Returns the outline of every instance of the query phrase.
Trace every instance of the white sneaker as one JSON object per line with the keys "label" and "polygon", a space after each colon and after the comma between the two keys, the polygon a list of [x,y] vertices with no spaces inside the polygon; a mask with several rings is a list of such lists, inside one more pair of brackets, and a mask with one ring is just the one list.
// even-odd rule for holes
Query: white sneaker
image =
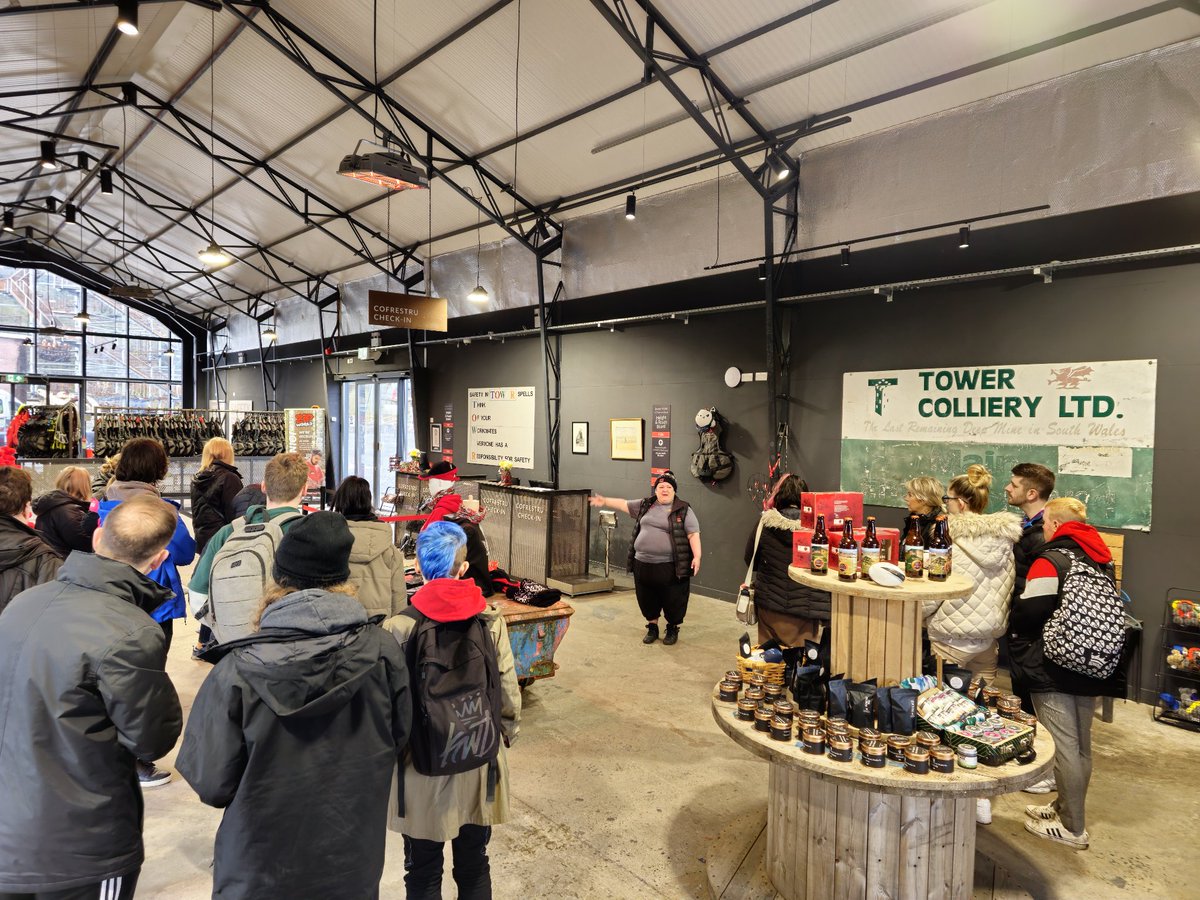
{"label": "white sneaker", "polygon": [[1086,830],[1078,834],[1069,831],[1056,816],[1053,820],[1029,819],[1024,823],[1025,830],[1031,833],[1062,844],[1078,850],[1087,850],[1089,845],[1089,836]]}
{"label": "white sneaker", "polygon": [[978,824],[992,824],[992,812],[990,799],[982,798],[984,799],[977,799],[976,810],[976,820]]}
{"label": "white sneaker", "polygon": [[1025,807],[1025,814],[1031,818],[1046,821],[1052,821],[1058,818],[1058,815],[1054,803],[1043,805],[1029,805]]}
{"label": "white sneaker", "polygon": [[1052,775],[1047,778],[1033,784],[1023,789],[1024,792],[1034,794],[1046,794],[1057,790],[1054,776]]}

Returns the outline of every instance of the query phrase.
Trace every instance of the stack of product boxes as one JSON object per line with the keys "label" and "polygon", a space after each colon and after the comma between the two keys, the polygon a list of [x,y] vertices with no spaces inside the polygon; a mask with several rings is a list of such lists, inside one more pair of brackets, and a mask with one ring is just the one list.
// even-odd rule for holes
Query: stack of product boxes
{"label": "stack of product boxes", "polygon": [[[860,545],[865,535],[865,523],[863,517],[863,494],[858,492],[804,492],[801,496],[801,528],[793,533],[793,566],[808,569],[810,561],[811,542],[818,514],[823,515],[830,541],[829,571],[837,573],[837,545],[842,541],[844,520],[848,518],[855,522],[854,534]],[[901,538],[899,529],[877,525],[876,530],[881,549],[881,560],[898,564]]]}

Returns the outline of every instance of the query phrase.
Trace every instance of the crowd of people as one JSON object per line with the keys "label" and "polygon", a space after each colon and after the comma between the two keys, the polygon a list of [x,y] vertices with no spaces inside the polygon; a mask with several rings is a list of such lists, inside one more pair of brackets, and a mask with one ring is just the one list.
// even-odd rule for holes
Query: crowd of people
{"label": "crowd of people", "polygon": [[[204,803],[225,810],[215,840],[214,896],[237,899],[273,896],[376,897],[387,828],[403,834],[408,897],[441,897],[444,843],[451,842],[459,897],[490,897],[490,829],[509,817],[507,746],[518,734],[520,695],[504,619],[487,601],[483,511],[457,495],[454,466],[440,462],[427,473],[431,510],[414,543],[423,585],[409,599],[403,560],[388,525],[377,520],[369,482],[350,475],[335,489],[329,511],[309,512],[301,504],[312,479],[312,460],[282,452],[268,462],[261,484],[244,485],[228,440],[210,439],[191,487],[192,529],[158,487],[167,473],[167,454],[153,438],[133,438],[93,484],[81,467],[64,468],[54,490],[34,501],[30,473],[16,466],[0,466],[0,810],[0,898],[132,898],[143,859],[141,791],[172,778],[153,764],[183,739],[176,767]],[[947,514],[956,568],[974,584],[964,598],[925,603],[925,624],[933,652],[987,680],[995,680],[1000,639],[1006,639],[1014,689],[1057,741],[1054,778],[1029,790],[1058,794],[1052,803],[1026,807],[1028,831],[1082,850],[1088,845],[1084,805],[1091,771],[1090,725],[1095,697],[1117,692],[1117,684],[1064,671],[1043,654],[1043,629],[1061,600],[1064,566],[1075,560],[1103,569],[1111,557],[1078,499],[1051,498],[1055,475],[1041,464],[1016,465],[1004,495],[1022,513],[988,512],[992,475],[977,464],[944,487],[928,475],[907,482],[906,504],[924,532]],[[677,643],[702,551],[698,518],[667,471],[645,499],[590,498],[635,520],[629,560],[648,645],[660,639],[659,618],[666,617],[665,645]],[[819,639],[830,616],[830,596],[787,577],[804,483],[790,474],[779,480],[745,548],[757,596],[759,638],[790,646]],[[180,701],[164,668],[174,620],[186,616],[190,610],[204,626],[193,655],[211,664],[184,728]],[[186,593],[179,571],[195,561]],[[468,691],[469,703],[448,704],[455,691]],[[446,722],[449,707],[471,718]],[[981,800],[979,819],[990,822],[990,807]]]}
{"label": "crowd of people", "polygon": [[[182,738],[176,768],[204,803],[224,810],[214,846],[213,895],[225,898],[378,896],[388,828],[404,836],[407,897],[441,898],[443,844],[452,843],[453,879],[463,899],[492,896],[487,847],[493,827],[509,818],[507,747],[518,734],[520,692],[504,620],[469,575],[468,534],[451,513],[427,522],[414,544],[422,584],[409,599],[404,565],[387,524],[376,519],[369,483],[351,475],[333,493],[331,512],[301,509],[314,462],[296,453],[280,453],[268,462],[261,485],[244,485],[229,442],[211,438],[191,487],[193,535],[175,502],[160,496],[168,459],[157,439],[133,438],[94,483],[75,466],[62,471],[55,490],[33,502],[31,473],[13,465],[0,470],[0,900],[124,900],[134,895],[144,858],[142,790],[167,782],[172,775],[154,766]],[[195,560],[188,588],[192,610],[207,627],[193,655],[211,664],[184,726],[180,700],[165,668],[173,622],[189,613],[180,571]],[[464,525],[475,528],[482,516],[467,509]],[[451,663],[461,658],[476,660],[478,670]]]}

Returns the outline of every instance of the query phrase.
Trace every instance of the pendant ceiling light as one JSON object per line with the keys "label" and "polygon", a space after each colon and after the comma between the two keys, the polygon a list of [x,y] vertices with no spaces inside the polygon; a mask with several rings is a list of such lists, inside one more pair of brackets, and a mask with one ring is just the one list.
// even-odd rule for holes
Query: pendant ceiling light
{"label": "pendant ceiling light", "polygon": [[53,140],[44,140],[40,142],[40,164],[43,170],[52,171],[58,168],[56,145]]}
{"label": "pendant ceiling light", "polygon": [[232,260],[232,256],[217,243],[215,236],[215,148],[214,114],[215,102],[215,10],[211,13],[210,26],[210,64],[209,68],[210,80],[210,120],[209,124],[210,144],[210,245],[198,253],[202,263],[212,268],[228,265]]}
{"label": "pendant ceiling light", "polygon": [[113,170],[109,168],[103,168],[100,172],[100,194],[109,195],[113,194]]}
{"label": "pendant ceiling light", "polygon": [[173,345],[169,345],[168,349],[166,350],[164,355],[169,358],[173,358],[176,354],[176,352]]}
{"label": "pendant ceiling light", "polygon": [[15,227],[15,215],[12,209],[5,211],[3,215],[3,230],[6,232],[13,232]]}
{"label": "pendant ceiling light", "polygon": [[138,5],[137,0],[118,0],[117,5],[118,12],[116,26],[121,33],[130,36],[135,36],[139,34],[138,19]]}
{"label": "pendant ceiling light", "polygon": [[477,284],[473,290],[468,294],[468,300],[477,304],[484,304],[488,302],[489,298],[489,293],[481,286],[480,269],[480,251],[481,239],[480,230],[481,226],[480,211],[479,205],[477,203],[477,239],[476,268]]}
{"label": "pendant ceiling light", "polygon": [[278,333],[272,324],[268,324],[266,328],[262,333],[262,338],[269,343],[274,343],[278,338]]}
{"label": "pendant ceiling light", "polygon": [[80,309],[74,316],[74,321],[83,328],[86,328],[90,323],[90,317],[86,309]]}
{"label": "pendant ceiling light", "polygon": [[959,228],[959,238],[958,247],[961,249],[966,249],[970,247],[970,229],[969,225],[965,225]]}

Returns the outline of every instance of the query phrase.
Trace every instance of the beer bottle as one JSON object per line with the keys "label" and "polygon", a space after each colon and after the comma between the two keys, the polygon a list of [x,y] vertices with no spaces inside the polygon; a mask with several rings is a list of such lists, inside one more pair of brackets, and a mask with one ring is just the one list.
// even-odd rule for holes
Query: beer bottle
{"label": "beer bottle", "polygon": [[810,564],[810,573],[814,575],[824,575],[828,573],[829,557],[829,538],[826,529],[824,515],[818,515],[816,519],[816,527],[811,541]]}
{"label": "beer bottle", "polygon": [[870,567],[881,560],[881,548],[876,532],[876,518],[869,515],[866,519],[865,535],[861,544],[859,569],[862,577],[869,577]]}
{"label": "beer bottle", "polygon": [[857,579],[859,550],[858,544],[854,536],[854,526],[853,519],[847,517],[843,522],[843,536],[839,545],[838,576],[841,581],[853,582]]}
{"label": "beer bottle", "polygon": [[925,544],[919,523],[920,519],[918,515],[914,514],[908,517],[908,524],[902,542],[905,574],[907,578],[922,578],[924,566]]}
{"label": "beer bottle", "polygon": [[947,519],[945,515],[940,515],[936,518],[934,532],[929,547],[929,557],[927,567],[927,573],[930,580],[935,581],[945,581],[951,573],[951,543],[948,533]]}

